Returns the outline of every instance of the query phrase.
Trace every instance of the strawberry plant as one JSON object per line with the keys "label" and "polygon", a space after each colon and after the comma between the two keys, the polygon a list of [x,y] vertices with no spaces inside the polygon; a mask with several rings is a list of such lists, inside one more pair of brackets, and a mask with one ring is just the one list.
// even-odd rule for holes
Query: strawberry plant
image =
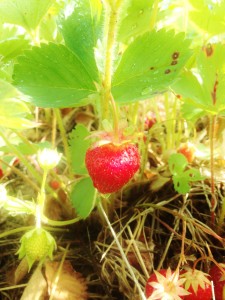
{"label": "strawberry plant", "polygon": [[[0,138],[0,236],[3,247],[3,270],[10,270],[7,276],[0,274],[0,291],[2,299],[17,298],[25,299],[32,289],[32,277],[40,269],[38,282],[44,282],[42,292],[35,288],[36,293],[41,292],[43,298],[55,299],[62,287],[54,288],[63,271],[64,260],[70,260],[76,272],[69,272],[80,297],[87,299],[86,284],[82,277],[86,277],[90,298],[101,299],[105,297],[119,299],[207,299],[212,297],[210,279],[214,282],[216,298],[223,299],[222,285],[223,279],[214,276],[212,267],[208,277],[207,272],[213,263],[220,267],[224,257],[224,218],[225,214],[224,171],[225,160],[223,149],[225,144],[224,99],[225,91],[224,0],[219,1],[111,0],[0,0],[0,116],[1,123]],[[18,283],[25,278],[29,280],[25,290],[15,295],[8,282]],[[47,273],[52,260],[56,260],[59,266],[54,279]],[[69,277],[65,276],[67,283],[63,288],[62,295],[72,295],[65,290],[72,286]],[[9,276],[14,272],[16,277],[12,280]],[[71,298],[77,299],[76,292]],[[194,267],[200,262],[198,270]],[[186,269],[183,264],[191,266]]]}

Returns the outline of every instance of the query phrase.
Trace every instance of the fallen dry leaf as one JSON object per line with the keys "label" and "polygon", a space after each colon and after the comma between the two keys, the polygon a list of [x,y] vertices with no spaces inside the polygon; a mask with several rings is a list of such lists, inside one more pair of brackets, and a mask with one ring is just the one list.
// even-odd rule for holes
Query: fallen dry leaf
{"label": "fallen dry leaf", "polygon": [[49,262],[45,264],[45,272],[48,284],[48,293],[52,300],[84,300],[88,299],[86,280],[82,277],[80,273],[75,272],[69,261],[64,261],[63,265],[61,270],[59,270],[60,266],[60,262]]}
{"label": "fallen dry leaf", "polygon": [[47,289],[47,284],[46,280],[43,275],[41,269],[41,267],[37,267],[30,279],[26,287],[20,300],[42,300],[46,299]]}
{"label": "fallen dry leaf", "polygon": [[23,258],[20,262],[15,271],[14,276],[14,283],[17,284],[27,275],[29,268],[28,263],[26,258]]}

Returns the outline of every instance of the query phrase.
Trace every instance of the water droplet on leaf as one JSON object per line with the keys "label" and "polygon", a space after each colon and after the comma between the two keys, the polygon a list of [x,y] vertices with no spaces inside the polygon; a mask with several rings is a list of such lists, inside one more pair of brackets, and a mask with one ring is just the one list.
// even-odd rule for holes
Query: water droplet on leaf
{"label": "water droplet on leaf", "polygon": [[150,94],[152,92],[152,88],[150,87],[145,88],[143,89],[141,94],[144,95]]}

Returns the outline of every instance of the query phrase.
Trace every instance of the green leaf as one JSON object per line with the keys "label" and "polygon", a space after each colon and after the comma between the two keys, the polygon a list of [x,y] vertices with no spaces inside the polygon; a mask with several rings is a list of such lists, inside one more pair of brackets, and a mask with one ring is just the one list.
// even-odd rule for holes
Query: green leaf
{"label": "green leaf", "polygon": [[53,2],[53,0],[2,0],[0,3],[0,17],[2,22],[4,22],[19,25],[30,31],[36,28],[39,24],[41,20],[46,13]]}
{"label": "green leaf", "polygon": [[202,117],[205,116],[206,112],[207,111],[203,109],[196,106],[194,102],[193,104],[193,101],[188,101],[191,99],[184,99],[184,103],[182,103],[181,110],[182,115],[185,120],[190,120],[195,123],[195,121],[196,121]]}
{"label": "green leaf", "polygon": [[152,1],[146,0],[130,0],[132,1],[127,1],[128,4],[125,9],[123,13],[124,17],[121,22],[119,26],[118,36],[118,40],[123,42],[127,42],[131,37],[136,38],[137,36],[142,34],[149,30],[150,23],[152,11],[152,7],[155,1],[151,0]]}
{"label": "green leaf", "polygon": [[188,164],[188,162],[186,158],[183,154],[177,153],[171,154],[168,161],[170,172],[175,175],[178,174],[182,174],[185,168]]}
{"label": "green leaf", "polygon": [[216,35],[225,32],[225,2],[224,0],[220,1],[213,1],[197,0],[199,1],[193,0],[189,0],[190,3],[192,7],[192,9],[189,13],[189,19],[196,25],[201,29],[208,33],[212,35]]}
{"label": "green leaf", "polygon": [[189,98],[196,102],[196,106],[198,103],[200,107],[205,108],[204,95],[204,91],[202,87],[202,86],[197,78],[194,73],[189,70],[185,70],[180,75],[177,81],[173,84],[171,88],[178,94],[182,94],[182,97]]}
{"label": "green leaf", "polygon": [[225,90],[225,45],[221,44],[209,44],[202,48],[196,58],[196,66],[191,70],[183,72],[177,82],[172,87],[173,90],[184,97],[185,104],[182,109],[185,117],[190,116],[195,117],[208,114],[225,114],[225,108],[224,98]]}
{"label": "green leaf", "polygon": [[[39,143],[31,143],[29,140],[29,143],[16,142],[12,141],[11,143],[15,145],[16,145],[17,150],[24,155],[32,155],[37,154],[38,151],[47,148],[51,148],[52,144],[51,146],[50,142],[46,141]],[[10,153],[11,151],[11,149],[6,145],[1,147],[0,146],[0,151],[1,151],[5,153]],[[8,157],[9,156],[4,156],[3,159],[6,157]],[[13,157],[15,157],[14,155]]]}
{"label": "green leaf", "polygon": [[82,218],[87,218],[91,212],[95,205],[96,201],[96,190],[93,185],[92,180],[88,177],[89,178],[84,178],[77,182],[74,186],[71,193],[71,198],[72,204],[75,209],[77,214]]}
{"label": "green leaf", "polygon": [[170,172],[173,174],[172,178],[174,185],[175,190],[179,193],[181,194],[185,194],[189,192],[191,187],[190,184],[191,182],[198,181],[203,179],[205,178],[201,175],[199,170],[193,168],[186,170],[185,171],[186,166],[187,168],[188,162],[186,158],[183,154],[177,153],[173,153],[169,158],[169,162],[168,160]]}
{"label": "green leaf", "polygon": [[181,194],[185,194],[189,192],[190,190],[190,186],[189,179],[185,176],[179,175],[181,176],[175,175],[172,177],[174,185],[174,189],[179,193]]}
{"label": "green leaf", "polygon": [[91,143],[91,139],[87,139],[87,138],[90,134],[86,127],[84,125],[78,124],[74,130],[70,133],[69,137],[70,153],[71,153],[72,165],[73,172],[76,174],[85,175],[83,174],[88,174],[85,164],[85,157],[87,149],[90,147]]}
{"label": "green leaf", "polygon": [[185,175],[189,180],[191,182],[202,180],[205,178],[200,174],[200,173],[198,169],[192,168],[190,169],[185,171]]}
{"label": "green leaf", "polygon": [[205,98],[208,99],[208,106],[217,113],[219,113],[225,109],[224,99],[225,89],[225,71],[224,73],[225,67],[225,44],[209,44],[204,48],[200,52],[197,58],[197,64],[199,71],[199,73],[202,79],[202,85],[205,92]]}
{"label": "green leaf", "polygon": [[75,6],[74,11],[72,14],[61,19],[59,27],[60,28],[66,44],[69,49],[84,63],[85,68],[89,74],[93,81],[98,81],[98,72],[95,60],[94,51],[98,39],[102,30],[102,24],[99,20],[98,10],[96,10],[96,6],[101,6],[101,1],[99,0],[94,2],[89,0],[77,1],[73,1]]}
{"label": "green leaf", "polygon": [[174,81],[190,56],[192,54],[188,48],[190,42],[184,39],[184,34],[182,33],[175,35],[173,31],[168,31],[164,30],[148,32],[138,38],[132,43],[128,47],[125,51],[117,68],[113,77],[112,88],[112,92],[116,102],[123,104],[146,99],[157,93],[161,92],[168,88],[170,84]]}
{"label": "green leaf", "polygon": [[26,104],[21,100],[20,101],[20,96],[17,90],[10,84],[1,80],[0,81],[0,126],[2,127],[14,129],[18,129],[31,128],[36,126],[36,123],[26,119],[26,117],[31,116],[30,110],[28,108]]}
{"label": "green leaf", "polygon": [[33,47],[31,51],[26,51],[24,56],[18,57],[18,64],[15,65],[14,76],[14,83],[23,93],[32,97],[31,101],[34,105],[42,107],[49,107],[53,108],[60,107],[64,107],[81,106],[91,102],[91,100],[87,98],[96,91],[96,89],[91,77],[90,77],[83,64],[68,48],[63,45],[58,45],[51,43],[47,45],[44,44],[40,47]]}
{"label": "green leaf", "polygon": [[25,37],[20,37],[16,38],[11,38],[1,41],[0,42],[0,55],[2,55],[3,56],[2,61],[6,62],[14,58],[23,52],[23,50],[24,50],[29,48],[29,41],[25,39],[23,38]]}

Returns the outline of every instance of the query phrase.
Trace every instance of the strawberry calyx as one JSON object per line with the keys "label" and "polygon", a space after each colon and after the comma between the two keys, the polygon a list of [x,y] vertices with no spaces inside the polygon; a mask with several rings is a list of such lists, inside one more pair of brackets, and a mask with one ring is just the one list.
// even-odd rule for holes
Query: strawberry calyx
{"label": "strawberry calyx", "polygon": [[189,267],[185,267],[184,270],[182,270],[180,274],[180,278],[185,278],[184,288],[191,293],[189,296],[184,297],[184,299],[193,299],[191,300],[198,299],[204,299],[206,300],[211,299],[212,295],[210,277],[210,275],[199,270],[195,269],[194,270]]}
{"label": "strawberry calyx", "polygon": [[19,254],[19,259],[26,258],[28,263],[29,269],[30,270],[35,261],[45,262],[44,261],[48,256],[51,260],[53,257],[53,252],[56,248],[56,244],[55,240],[51,234],[47,231],[42,228],[35,228],[25,233],[20,240],[21,244],[20,248],[19,249],[16,254]]}
{"label": "strawberry calyx", "polygon": [[154,271],[154,272],[150,277],[147,282],[146,287],[146,295],[148,300],[181,300],[182,296],[189,295],[189,292],[184,289],[183,285],[186,279],[184,278],[179,278],[179,274],[178,272],[174,272],[169,268],[167,269],[163,269],[158,271]]}

